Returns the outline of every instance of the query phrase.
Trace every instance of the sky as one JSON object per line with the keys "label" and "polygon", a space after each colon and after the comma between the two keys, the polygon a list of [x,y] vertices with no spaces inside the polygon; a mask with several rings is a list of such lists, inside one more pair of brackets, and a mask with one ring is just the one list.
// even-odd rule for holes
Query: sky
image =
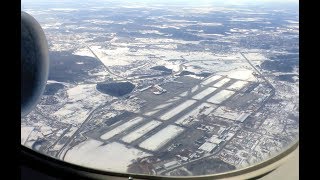
{"label": "sky", "polygon": [[222,7],[233,6],[262,6],[279,7],[294,6],[295,9],[298,9],[299,4],[299,0],[21,0],[22,9],[25,9],[29,5],[37,5],[38,3],[42,5],[46,5],[48,7],[53,6],[58,9],[62,4],[64,7],[73,8],[72,6],[74,6],[79,3],[79,5],[84,3],[87,4],[94,4],[98,6],[103,6],[108,5],[108,2],[110,2],[110,5],[123,5],[130,6],[134,5],[143,6],[155,5],[160,6],[183,6],[187,7],[206,6],[218,6]]}
{"label": "sky", "polygon": [[[271,3],[269,2],[276,3],[299,3],[299,0],[116,0],[118,2],[122,2],[120,1],[127,2],[169,2],[174,3],[179,2],[198,3],[218,3],[229,4],[248,3]],[[69,0],[23,0],[20,2],[64,2]],[[115,0],[78,0],[78,2],[102,2],[115,1]]]}

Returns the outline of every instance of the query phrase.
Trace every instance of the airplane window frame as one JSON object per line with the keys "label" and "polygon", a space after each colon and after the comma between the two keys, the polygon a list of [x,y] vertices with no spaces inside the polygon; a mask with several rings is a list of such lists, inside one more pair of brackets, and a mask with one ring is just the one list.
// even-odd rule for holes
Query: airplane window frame
{"label": "airplane window frame", "polygon": [[125,173],[116,172],[110,171],[105,171],[91,168],[70,163],[53,158],[40,153],[21,145],[20,156],[20,160],[22,165],[26,166],[44,173],[48,175],[59,176],[63,178],[77,177],[83,179],[83,178],[88,179],[113,179],[122,178],[126,179],[130,177],[134,179],[184,179],[213,179],[257,179],[263,177],[271,172],[276,169],[288,159],[299,146],[299,140],[298,140],[292,144],[288,146],[288,148],[275,156],[261,162],[248,167],[222,173],[213,174],[209,175],[193,176],[162,176],[141,174]]}

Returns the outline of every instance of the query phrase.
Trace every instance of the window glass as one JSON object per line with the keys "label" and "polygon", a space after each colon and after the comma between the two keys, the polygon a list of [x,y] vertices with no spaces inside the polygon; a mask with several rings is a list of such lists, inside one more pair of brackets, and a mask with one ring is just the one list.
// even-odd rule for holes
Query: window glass
{"label": "window glass", "polygon": [[51,157],[75,164],[95,169],[118,172],[168,176],[187,176],[208,175],[242,169],[260,163],[273,157],[282,152],[298,140],[299,130],[299,22],[298,1],[218,1],[192,0],[156,1],[151,0],[131,1],[66,0],[60,1],[22,0],[22,10],[35,17],[42,27],[48,40],[50,61],[50,72],[46,88],[40,102],[32,112],[21,120],[21,144]]}

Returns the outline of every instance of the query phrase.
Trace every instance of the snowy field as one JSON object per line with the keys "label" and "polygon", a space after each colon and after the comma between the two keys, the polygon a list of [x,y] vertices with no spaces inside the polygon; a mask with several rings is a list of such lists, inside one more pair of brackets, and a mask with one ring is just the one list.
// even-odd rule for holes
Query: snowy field
{"label": "snowy field", "polygon": [[201,84],[203,85],[207,85],[216,80],[222,77],[223,76],[217,75],[210,77],[202,82]]}
{"label": "snowy field", "polygon": [[96,85],[94,84],[82,84],[73,87],[67,90],[68,100],[67,98],[67,103],[60,108],[60,109],[53,113],[51,114],[53,115],[62,122],[75,125],[81,124],[87,117],[90,112],[90,110],[95,108],[102,104],[102,103],[106,102],[111,98],[106,95],[101,93],[96,90]]}
{"label": "snowy field", "polygon": [[183,132],[184,129],[181,127],[173,125],[168,125],[168,126],[164,128],[144,141],[138,145],[142,148],[147,149],[152,151],[156,151],[167,143],[172,139],[173,139],[178,135]]}
{"label": "snowy field", "polygon": [[152,130],[161,124],[161,123],[162,122],[153,120],[144,125],[132,132],[122,138],[122,141],[129,143],[130,143],[141,137],[145,134]]}
{"label": "snowy field", "polygon": [[27,140],[28,137],[31,132],[33,131],[34,127],[26,126],[25,127],[21,127],[21,144],[24,145]]}
{"label": "snowy field", "polygon": [[218,88],[223,86],[225,84],[231,80],[232,79],[226,78],[225,78],[221,80],[213,85],[213,86]]}
{"label": "snowy field", "polygon": [[217,108],[213,114],[216,116],[222,117],[228,119],[236,121],[240,121],[243,122],[250,114],[251,113],[239,112],[235,111],[223,106],[222,106],[218,108]]}
{"label": "snowy field", "polygon": [[72,54],[82,56],[86,56],[95,58],[95,57],[91,51],[87,48],[80,48],[82,49],[78,49]]}
{"label": "snowy field", "polygon": [[76,127],[71,127],[69,131],[62,137],[61,138],[52,148],[54,150],[60,150],[64,145],[63,139],[65,138],[69,138],[79,129]]}
{"label": "snowy field", "polygon": [[204,98],[206,96],[207,96],[215,91],[217,88],[212,87],[208,87],[208,88],[204,90],[192,97],[194,99],[200,100]]}
{"label": "snowy field", "polygon": [[76,104],[72,103],[74,104],[67,104],[65,105],[57,111],[53,113],[53,115],[59,118],[62,122],[75,125],[81,124],[87,117],[90,111],[88,109],[82,108],[84,107],[80,104]]}
{"label": "snowy field", "polygon": [[233,111],[227,108],[227,107],[222,106],[218,108],[214,111],[213,115],[221,117],[228,119],[233,120],[237,119],[241,114],[240,112]]}
{"label": "snowy field", "polygon": [[241,89],[249,83],[245,81],[236,81],[236,82],[232,84],[228,87],[227,88],[228,90],[232,90],[237,91]]}
{"label": "snowy field", "polygon": [[103,170],[115,171],[120,172],[127,172],[127,167],[135,160],[144,157],[151,155],[140,150],[133,148],[129,148],[122,144],[115,142],[108,144],[102,146],[103,142],[95,140],[90,139],[83,142],[69,150],[66,155],[64,159],[65,161],[82,166]]}
{"label": "snowy field", "polygon": [[128,55],[130,54],[129,48],[127,47],[118,47],[114,49],[102,49],[102,47],[100,46],[91,46],[90,48],[97,56],[102,62],[103,64],[107,66],[122,65],[129,65],[130,63],[130,61],[134,61],[134,58],[130,58]]}
{"label": "snowy field", "polygon": [[137,117],[133,119],[132,119],[125,123],[117,127],[116,127],[110,131],[107,132],[101,136],[101,139],[107,140],[108,139],[126,130],[135,125],[143,120],[145,120],[141,117]]}
{"label": "snowy field", "polygon": [[184,97],[188,95],[188,91],[186,91],[180,94],[179,95],[180,97]]}
{"label": "snowy field", "polygon": [[222,103],[224,101],[230,97],[236,92],[233,91],[225,90],[221,90],[221,91],[214,95],[210,98],[207,101],[211,103],[218,104]]}
{"label": "snowy field", "polygon": [[255,81],[256,79],[254,75],[253,76],[253,71],[248,69],[236,69],[238,70],[233,70],[229,72],[220,72],[219,74],[223,75],[227,75],[230,78],[246,81]]}
{"label": "snowy field", "polygon": [[173,102],[178,100],[182,97],[174,97],[170,99],[165,102]]}
{"label": "snowy field", "polygon": [[177,120],[175,123],[178,124],[187,126],[200,115],[203,114],[203,115],[207,115],[216,108],[216,106],[211,104],[205,103],[203,103],[197,107],[193,110],[188,113]]}
{"label": "snowy field", "polygon": [[160,109],[158,110],[151,111],[144,113],[144,115],[149,116],[151,116],[156,113],[160,111]]}
{"label": "snowy field", "polygon": [[251,61],[261,61],[261,62],[266,60],[269,59],[262,54],[257,52],[252,52],[250,53],[245,53],[245,57]]}
{"label": "snowy field", "polygon": [[173,117],[184,110],[185,109],[192,105],[197,101],[195,100],[187,100],[171,110],[164,114],[159,118],[162,120],[167,120]]}
{"label": "snowy field", "polygon": [[166,103],[164,104],[159,105],[152,109],[156,110],[161,109],[162,109],[166,107],[167,107],[173,103]]}

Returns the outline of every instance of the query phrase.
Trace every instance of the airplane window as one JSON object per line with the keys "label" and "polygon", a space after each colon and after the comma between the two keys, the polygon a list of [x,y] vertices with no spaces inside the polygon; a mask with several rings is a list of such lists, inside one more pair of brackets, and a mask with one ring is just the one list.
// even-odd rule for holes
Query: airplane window
{"label": "airplane window", "polygon": [[294,0],[277,1],[273,0],[255,1],[243,0],[239,1],[221,0],[217,1],[201,0],[129,0],[83,0],[79,1],[67,0],[22,0],[21,10],[31,15],[40,23],[48,41],[50,68],[47,84],[38,104],[28,115],[21,118],[21,144],[33,150],[59,160],[89,168],[113,172],[163,176],[199,176],[233,172],[260,164],[283,153],[299,141],[299,3]]}

